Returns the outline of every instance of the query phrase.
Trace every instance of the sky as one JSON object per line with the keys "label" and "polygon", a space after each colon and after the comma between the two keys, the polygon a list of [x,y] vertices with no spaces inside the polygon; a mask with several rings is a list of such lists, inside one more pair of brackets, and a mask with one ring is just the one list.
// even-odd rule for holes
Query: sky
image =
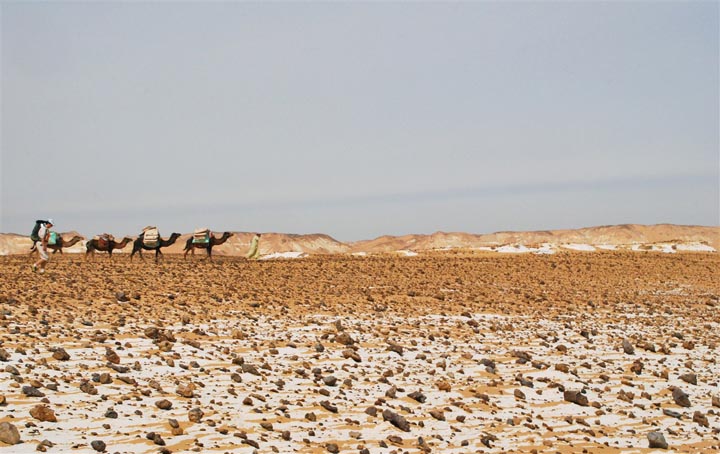
{"label": "sky", "polygon": [[189,232],[200,226],[216,230],[328,234],[341,241],[436,231],[482,233],[511,230],[540,230],[629,223],[654,224],[720,225],[719,3],[713,2],[125,2],[0,2],[0,232],[29,234],[35,219],[54,218],[56,230],[85,233],[137,234],[146,225],[157,225],[162,233]]}

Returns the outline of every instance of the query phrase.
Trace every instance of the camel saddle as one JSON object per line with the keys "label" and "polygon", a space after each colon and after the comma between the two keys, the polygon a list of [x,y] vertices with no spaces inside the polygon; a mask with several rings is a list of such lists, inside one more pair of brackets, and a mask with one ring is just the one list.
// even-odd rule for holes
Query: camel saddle
{"label": "camel saddle", "polygon": [[102,233],[104,234],[94,236],[93,239],[97,241],[99,246],[102,248],[106,248],[110,241],[114,241],[114,236],[110,234],[106,233]]}
{"label": "camel saddle", "polygon": [[210,239],[210,230],[207,228],[199,228],[194,231],[193,236],[193,243],[208,243]]}
{"label": "camel saddle", "polygon": [[143,229],[143,245],[150,247],[154,247],[158,246],[160,240],[160,236],[158,228],[150,226]]}

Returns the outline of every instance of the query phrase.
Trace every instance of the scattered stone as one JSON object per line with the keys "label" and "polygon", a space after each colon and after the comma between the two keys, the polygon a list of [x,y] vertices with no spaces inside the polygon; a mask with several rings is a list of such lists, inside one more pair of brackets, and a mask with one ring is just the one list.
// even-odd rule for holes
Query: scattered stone
{"label": "scattered stone", "polygon": [[708,428],[709,426],[709,421],[706,415],[703,414],[699,411],[695,411],[693,415],[693,422],[694,422],[704,427]]}
{"label": "scattered stone", "polygon": [[156,407],[163,410],[168,410],[172,408],[172,402],[166,399],[162,399],[155,402]]}
{"label": "scattered stone", "polygon": [[384,422],[385,421],[388,421],[394,426],[403,431],[408,432],[410,431],[410,426],[407,420],[402,416],[388,409],[387,409],[382,412]]}
{"label": "scattered stone", "polygon": [[624,338],[622,342],[622,347],[624,352],[629,355],[634,355],[635,351],[634,347],[633,346],[627,338]]}
{"label": "scattered stone", "polygon": [[32,407],[30,411],[30,415],[34,418],[40,421],[47,422],[57,422],[57,418],[53,410],[47,406],[40,404]]}
{"label": "scattered stone", "polygon": [[204,415],[204,413],[200,408],[196,407],[195,407],[188,412],[188,417],[189,421],[196,423],[201,421]]}
{"label": "scattered stone", "polygon": [[190,383],[186,383],[188,384],[183,384],[179,385],[176,389],[176,393],[181,396],[186,398],[190,398],[194,397],[194,392],[195,388],[194,384]]}
{"label": "scattered stone", "polygon": [[563,396],[565,401],[571,402],[581,406],[588,406],[589,402],[587,396],[580,391],[575,391],[565,390]]}
{"label": "scattered stone", "polygon": [[11,423],[7,422],[2,422],[0,425],[0,442],[4,443],[8,445],[14,445],[20,443],[21,440],[19,432],[15,426]]}
{"label": "scattered stone", "polygon": [[27,385],[22,387],[22,392],[25,396],[32,397],[45,397],[45,394],[34,386]]}
{"label": "scattered stone", "polygon": [[691,405],[688,394],[679,388],[675,387],[672,391],[672,396],[675,403],[680,406],[685,407],[690,407]]}
{"label": "scattered stone", "polygon": [[100,440],[95,440],[91,442],[91,446],[95,451],[100,452],[104,452],[106,449],[106,444],[104,441]]}
{"label": "scattered stone", "polygon": [[647,438],[649,442],[649,448],[654,449],[668,449],[668,444],[664,437],[662,433],[658,432],[651,432],[647,434]]}
{"label": "scattered stone", "polygon": [[342,354],[345,359],[351,359],[356,362],[359,363],[362,361],[361,357],[354,351],[349,349],[343,351]]}
{"label": "scattered stone", "polygon": [[82,381],[79,387],[81,391],[90,395],[96,395],[99,393],[98,392],[97,388],[88,381]]}
{"label": "scattered stone", "polygon": [[52,357],[57,360],[62,361],[66,361],[70,359],[70,355],[61,347],[60,347],[54,350]]}
{"label": "scattered stone", "polygon": [[321,401],[320,404],[323,408],[333,413],[337,413],[338,411],[338,407],[332,404],[328,401]]}
{"label": "scattered stone", "polygon": [[420,403],[424,403],[427,399],[425,395],[422,393],[418,391],[407,394],[409,395],[407,396]]}
{"label": "scattered stone", "polygon": [[355,340],[348,333],[343,331],[336,335],[335,340],[337,342],[346,346],[351,346],[355,344]]}
{"label": "scattered stone", "polygon": [[693,385],[697,385],[697,375],[694,373],[687,373],[679,376],[680,379],[688,383]]}

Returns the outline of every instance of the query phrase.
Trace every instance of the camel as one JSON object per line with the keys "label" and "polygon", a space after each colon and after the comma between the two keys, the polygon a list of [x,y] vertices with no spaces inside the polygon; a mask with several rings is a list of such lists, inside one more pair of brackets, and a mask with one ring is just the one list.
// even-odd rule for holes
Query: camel
{"label": "camel", "polygon": [[[85,238],[78,236],[73,236],[70,240],[66,241],[59,234],[57,238],[56,244],[52,245],[48,244],[48,249],[53,251],[53,255],[58,252],[63,253],[62,249],[65,248],[70,247],[83,240]],[[39,242],[34,242],[30,250],[30,255],[37,250],[37,243]]]}
{"label": "camel", "polygon": [[141,259],[145,260],[142,255],[142,250],[155,250],[155,262],[158,263],[158,258],[162,255],[161,248],[169,246],[175,243],[176,241],[181,235],[180,233],[172,233],[170,237],[166,240],[163,240],[160,236],[159,240],[158,245],[154,246],[148,246],[144,244],[144,232],[137,237],[133,244],[133,250],[130,257],[131,261],[136,252],[139,253]]}
{"label": "camel", "polygon": [[117,249],[121,249],[125,247],[129,242],[133,241],[133,238],[125,236],[120,242],[116,242],[113,238],[105,241],[101,241],[95,238],[94,238],[86,242],[86,260],[90,255],[94,256],[95,251],[109,252],[109,258],[111,258],[113,250]]}
{"label": "camel", "polygon": [[220,238],[216,238],[214,235],[210,235],[209,241],[206,243],[193,243],[193,237],[188,238],[184,251],[184,257],[185,259],[189,251],[194,257],[194,250],[197,248],[206,249],[207,253],[208,259],[211,260],[212,248],[215,246],[220,245],[227,241],[234,234],[230,232],[224,232]]}

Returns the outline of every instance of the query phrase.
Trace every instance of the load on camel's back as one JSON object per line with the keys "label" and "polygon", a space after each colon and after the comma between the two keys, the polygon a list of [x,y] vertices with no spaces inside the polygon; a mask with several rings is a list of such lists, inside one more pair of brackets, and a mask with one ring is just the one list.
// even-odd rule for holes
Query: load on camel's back
{"label": "load on camel's back", "polygon": [[143,229],[142,235],[143,237],[143,244],[148,247],[158,247],[160,239],[160,234],[158,228],[154,226],[148,226]]}
{"label": "load on camel's back", "polygon": [[193,244],[205,244],[209,243],[210,239],[210,228],[199,228],[194,231],[193,236]]}
{"label": "load on camel's back", "polygon": [[115,241],[115,239],[113,235],[108,233],[104,233],[99,235],[94,235],[93,240],[97,241],[98,247],[98,249],[105,250],[106,250],[111,241]]}

